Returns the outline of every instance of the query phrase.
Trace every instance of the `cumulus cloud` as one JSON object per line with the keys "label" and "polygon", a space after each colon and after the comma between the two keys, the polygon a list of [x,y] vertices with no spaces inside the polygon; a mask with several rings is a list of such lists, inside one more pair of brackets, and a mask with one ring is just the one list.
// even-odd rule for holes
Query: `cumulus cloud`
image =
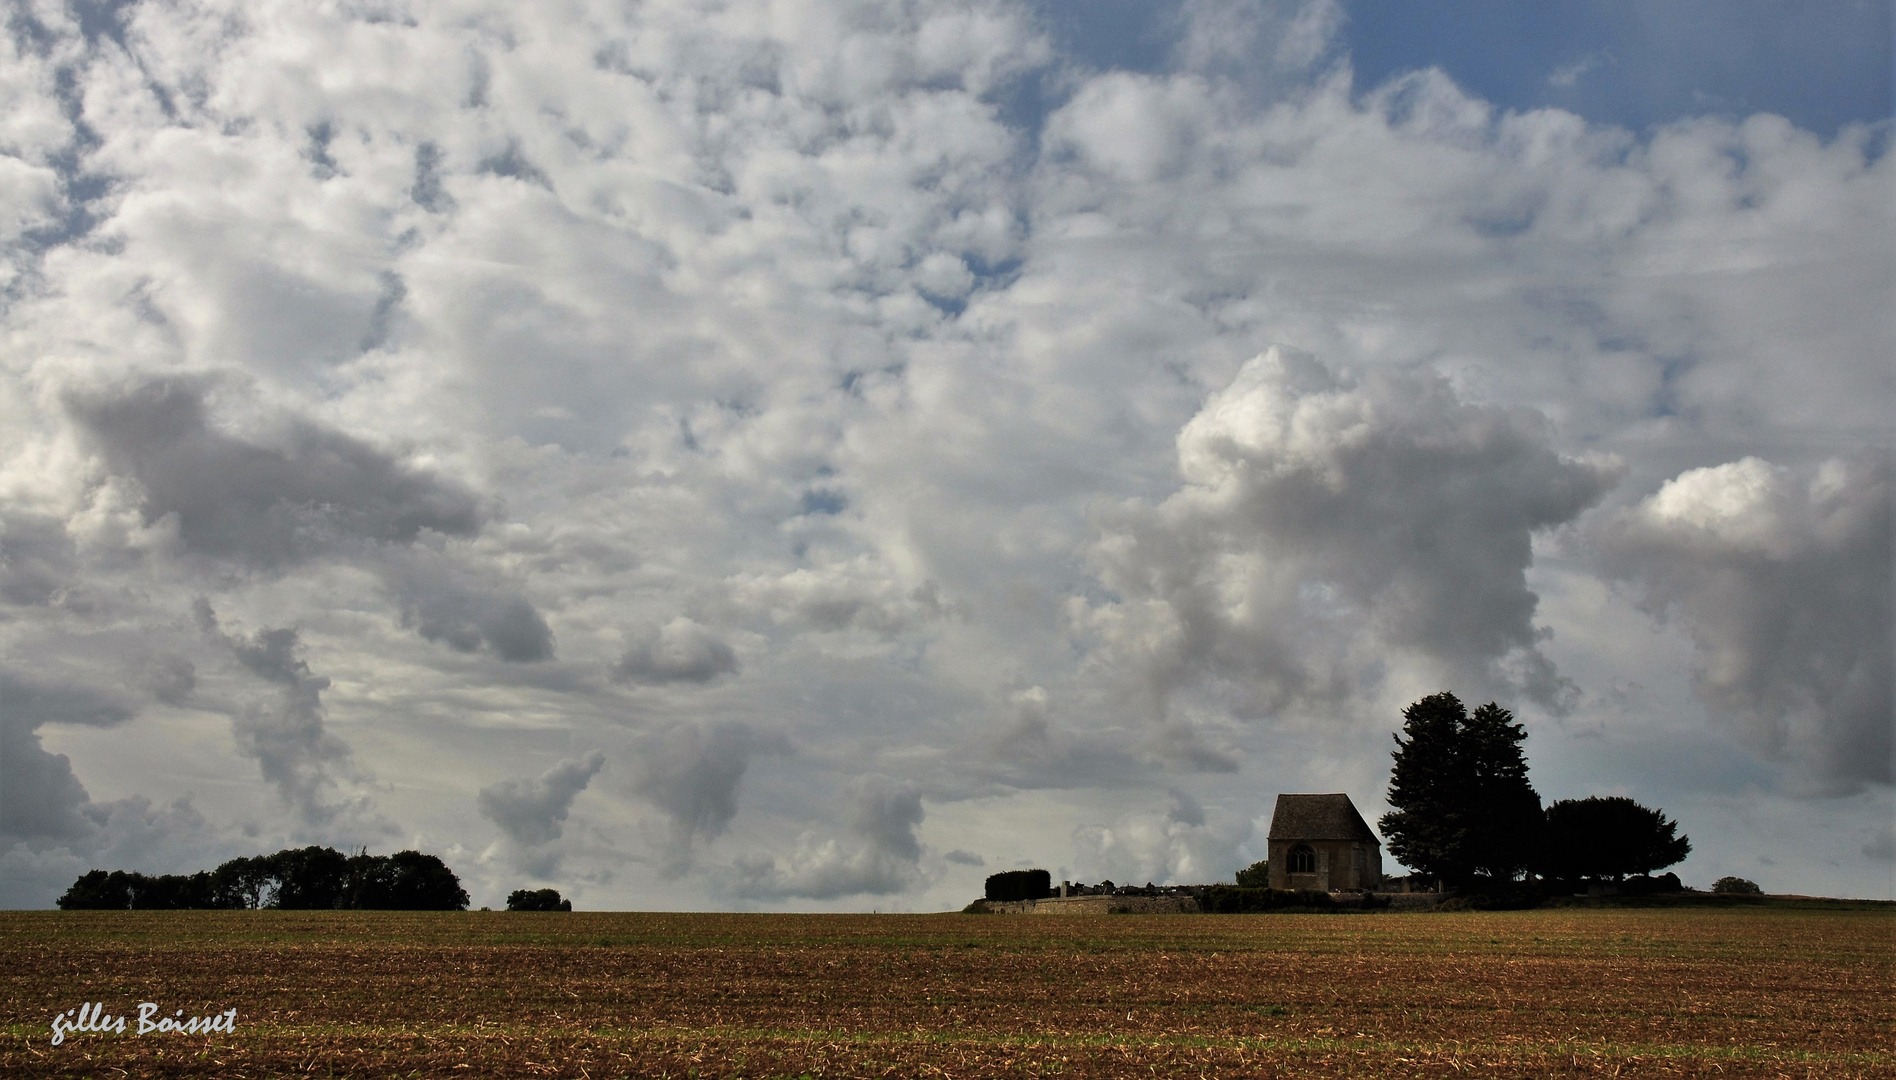
{"label": "cumulus cloud", "polygon": [[[362,776],[348,744],[326,728],[321,694],[332,685],[328,677],[315,674],[301,655],[299,633],[293,628],[263,629],[252,635],[224,632],[212,606],[201,597],[194,603],[194,615],[205,636],[224,645],[245,671],[276,688],[276,700],[251,703],[232,716],[231,728],[238,752],[255,760],[262,776],[307,826],[318,827],[372,817],[372,808],[365,796],[346,797],[339,792],[345,782]],[[387,829],[387,822],[375,822],[376,829]]]}
{"label": "cumulus cloud", "polygon": [[880,635],[894,635],[920,622],[941,617],[947,610],[936,584],[926,580],[905,589],[898,576],[865,555],[846,562],[836,562],[816,567],[801,567],[772,579],[750,574],[733,579],[730,587],[735,601],[746,607],[768,612],[775,622],[824,631],[861,630]]}
{"label": "cumulus cloud", "polygon": [[17,605],[45,605],[54,602],[71,584],[76,564],[73,542],[60,519],[48,515],[15,514],[0,517],[0,600]]}
{"label": "cumulus cloud", "polygon": [[67,755],[46,753],[36,730],[49,723],[115,727],[132,718],[133,710],[124,702],[88,687],[44,684],[0,668],[0,780],[0,834],[10,841],[72,841],[90,833],[96,825],[87,812],[93,808],[88,793],[73,773]]}
{"label": "cumulus cloud", "polygon": [[[722,905],[736,896],[719,840],[773,853],[754,896],[760,904],[845,903],[850,880],[931,900],[962,865],[844,823],[863,775],[926,785],[930,824],[997,866],[1064,858],[1076,821],[1112,831],[1113,874],[1183,873],[1163,812],[1143,825],[1092,809],[1183,781],[1219,828],[1219,808],[1319,774],[1350,790],[1387,767],[1381,731],[1407,694],[1448,686],[1513,701],[1531,723],[1608,685],[1674,728],[1689,675],[1641,672],[1641,688],[1612,644],[1649,624],[1630,604],[1607,604],[1545,638],[1554,607],[1607,581],[1669,613],[1667,643],[1708,621],[1716,590],[1633,556],[1586,561],[1563,530],[1611,484],[1615,453],[1653,487],[1688,464],[1770,456],[1804,482],[1839,447],[1886,444],[1895,158],[1880,125],[1847,126],[1832,137],[1768,116],[1691,119],[1630,133],[1554,109],[1511,112],[1458,87],[1439,71],[1357,86],[1339,46],[1335,0],[1190,0],[1155,14],[1148,70],[1115,70],[1062,51],[1046,20],[1015,0],[712,0],[589,8],[462,1],[361,5],[120,4],[105,18],[43,3],[14,7],[0,42],[0,655],[39,685],[104,687],[140,715],[101,740],[94,726],[15,728],[69,756],[73,778],[126,774],[113,754],[151,757],[141,784],[152,808],[222,768],[252,782],[199,785],[205,828],[262,828],[253,781],[266,760],[297,828],[350,803],[364,753],[336,749],[346,724],[374,725],[377,770],[434,779],[375,792],[405,832],[478,847],[476,776],[514,776],[517,738],[599,747],[650,806],[662,874],[615,875],[622,854],[562,844],[610,904]],[[1774,684],[1730,716],[1832,715],[1850,682],[1826,673]],[[236,761],[197,753],[204,713],[235,717]],[[798,747],[794,769],[772,770],[769,814],[744,815],[762,757]],[[180,615],[197,595],[243,631],[205,636]],[[1702,692],[1733,701],[1749,683],[1707,659]],[[20,846],[20,866],[61,866],[54,848]],[[1245,364],[1275,341],[1312,350]]]}
{"label": "cumulus cloud", "polygon": [[28,675],[0,666],[0,907],[47,907],[81,872],[102,866],[175,873],[172,859],[222,850],[220,830],[207,821],[187,796],[159,806],[143,796],[96,802],[74,772],[68,755],[47,752],[38,733],[46,726],[123,729],[136,718],[138,707],[123,696],[93,687]]}
{"label": "cumulus cloud", "polygon": [[1731,732],[1756,754],[1793,767],[1795,784],[1831,794],[1892,781],[1892,464],[1887,453],[1830,459],[1804,471],[1783,467],[1755,457],[1681,473],[1645,499],[1602,524],[1594,537],[1608,567],[1635,587],[1646,611],[1680,621],[1699,648],[1694,684],[1714,723]]}
{"label": "cumulus cloud", "polygon": [[667,830],[661,868],[673,877],[683,873],[692,863],[695,846],[714,840],[725,832],[738,811],[739,785],[754,756],[788,753],[788,742],[780,735],[766,733],[740,722],[729,721],[702,725],[680,725],[646,735],[640,743],[634,788],[666,814]]}
{"label": "cumulus cloud", "polygon": [[1338,377],[1307,354],[1275,348],[1251,361],[1184,426],[1176,443],[1183,488],[1156,506],[1130,502],[1102,515],[1105,531],[1093,554],[1102,581],[1118,599],[1075,608],[1079,624],[1137,665],[1153,710],[1162,714],[1172,691],[1201,675],[1241,683],[1248,707],[1267,713],[1321,706],[1373,687],[1374,670],[1391,650],[1425,658],[1457,685],[1512,685],[1549,706],[1558,704],[1564,684],[1539,649],[1535,595],[1525,583],[1534,533],[1570,522],[1620,478],[1615,462],[1564,456],[1554,448],[1545,418],[1529,410],[1467,403],[1438,377],[1375,372],[1353,379]]}
{"label": "cumulus cloud", "polygon": [[493,822],[515,843],[529,847],[547,844],[560,838],[572,803],[605,764],[603,753],[593,751],[580,758],[563,760],[537,777],[503,780],[480,790],[476,801],[481,814]]}
{"label": "cumulus cloud", "polygon": [[613,678],[622,681],[653,685],[672,683],[707,683],[721,675],[734,673],[739,669],[735,651],[708,628],[687,617],[679,616],[661,628],[638,636],[613,669]]}
{"label": "cumulus cloud", "polygon": [[1236,847],[1251,834],[1249,820],[1208,820],[1205,808],[1191,795],[1174,787],[1169,793],[1170,805],[1165,811],[1132,810],[1106,825],[1081,825],[1072,834],[1076,872],[1086,881],[1109,879],[1121,884],[1156,883],[1202,883],[1225,879],[1238,863]]}
{"label": "cumulus cloud", "polygon": [[472,653],[484,646],[504,662],[529,663],[553,658],[556,644],[551,627],[531,601],[495,579],[498,575],[466,567],[461,559],[426,549],[394,553],[370,563],[400,606],[404,623],[414,627],[421,637],[462,653]]}
{"label": "cumulus cloud", "polygon": [[137,480],[143,489],[143,512],[147,525],[172,517],[185,550],[272,570],[307,559],[353,540],[407,543],[425,530],[465,536],[479,528],[481,517],[473,495],[451,484],[407,469],[392,458],[349,436],[300,420],[291,420],[269,446],[215,430],[206,411],[207,385],[202,379],[151,376],[106,389],[68,394],[66,406],[114,473]]}
{"label": "cumulus cloud", "polygon": [[885,895],[907,891],[918,883],[922,846],[914,831],[925,816],[919,789],[912,783],[872,774],[850,783],[847,818],[842,835],[819,839],[809,833],[802,837],[795,851],[780,857],[756,855],[738,859],[735,892],[745,897],[829,899],[857,895]]}

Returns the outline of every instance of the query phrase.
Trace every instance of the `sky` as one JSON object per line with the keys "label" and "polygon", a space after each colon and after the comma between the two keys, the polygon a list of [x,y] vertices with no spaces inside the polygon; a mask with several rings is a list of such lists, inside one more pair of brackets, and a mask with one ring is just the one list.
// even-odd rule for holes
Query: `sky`
{"label": "sky", "polygon": [[0,55],[0,906],[45,907],[88,868],[182,873],[295,844],[439,853],[483,906],[518,888],[555,886],[581,909],[944,911],[978,896],[986,874],[1032,866],[1078,882],[1212,883],[1261,858],[1277,793],[1345,791],[1375,821],[1403,706],[1437,690],[1514,710],[1543,800],[1620,794],[1663,809],[1691,839],[1687,884],[1741,875],[1772,891],[1896,899],[1891,606],[1896,256],[1887,3],[1114,0],[217,3],[15,0]]}

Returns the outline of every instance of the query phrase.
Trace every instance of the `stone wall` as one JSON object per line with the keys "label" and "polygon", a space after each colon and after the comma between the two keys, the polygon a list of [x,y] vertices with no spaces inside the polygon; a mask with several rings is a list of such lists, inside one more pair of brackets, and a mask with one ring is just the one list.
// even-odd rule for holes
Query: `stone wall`
{"label": "stone wall", "polygon": [[989,911],[1001,914],[1034,914],[1041,915],[1134,913],[1138,914],[1197,913],[1200,908],[1195,898],[1188,896],[1084,896],[1020,901],[986,901]]}

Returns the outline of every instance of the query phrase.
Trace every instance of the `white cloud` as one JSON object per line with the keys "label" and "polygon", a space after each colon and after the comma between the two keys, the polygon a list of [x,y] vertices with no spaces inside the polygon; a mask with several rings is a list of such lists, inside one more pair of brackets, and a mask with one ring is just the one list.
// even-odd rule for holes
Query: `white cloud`
{"label": "white cloud", "polygon": [[1639,587],[1647,611],[1680,619],[1699,647],[1695,686],[1715,724],[1731,729],[1754,753],[1795,766],[1798,783],[1829,791],[1853,791],[1865,782],[1891,783],[1892,475],[1887,453],[1825,461],[1802,474],[1755,457],[1684,472],[1600,527],[1598,539],[1610,568]]}
{"label": "white cloud", "polygon": [[736,861],[734,891],[741,896],[756,898],[800,897],[818,900],[860,895],[884,895],[908,891],[920,882],[922,847],[914,832],[925,816],[919,792],[913,784],[873,775],[859,778],[850,785],[845,828],[839,836],[820,839],[808,834],[800,838],[795,850],[781,857],[751,855]]}
{"label": "white cloud", "polygon": [[[40,765],[67,823],[133,796],[201,814],[150,857],[181,858],[240,832],[354,844],[385,824],[478,851],[466,807],[526,753],[571,760],[598,745],[616,764],[558,866],[604,904],[846,904],[866,895],[944,903],[954,861],[902,841],[955,819],[992,832],[937,842],[994,861],[1069,859],[1077,826],[1112,829],[1128,874],[1187,871],[1101,807],[1179,787],[1237,821],[1262,784],[1376,786],[1395,709],[1440,685],[1506,696],[1543,729],[1586,722],[1616,693],[1620,722],[1696,731],[1707,761],[1728,761],[1726,737],[1675,716],[1687,684],[1633,688],[1615,665],[1618,632],[1694,636],[1708,660],[1698,686],[1769,769],[1885,786],[1835,755],[1866,731],[1834,658],[1875,653],[1848,629],[1776,652],[1711,626],[1713,608],[1748,593],[1705,582],[1688,557],[1826,597],[1875,560],[1794,523],[1818,505],[1821,464],[1887,441],[1892,162],[1881,129],[1847,128],[1828,142],[1769,117],[1690,120],[1636,136],[1553,110],[1506,114],[1429,72],[1355,95],[1330,2],[1183,4],[1163,72],[1094,71],[1056,52],[1034,10],[1006,0],[499,6],[480,0],[335,7],[195,1],[119,8],[122,33],[88,39],[64,8],[22,7],[0,55],[0,655],[48,688],[90,686],[125,710],[109,741],[81,723],[7,727],[10,759]],[[1622,503],[1746,455],[1774,461],[1804,494],[1750,511],[1786,553],[1751,548],[1750,518],[1699,526]],[[1673,626],[1605,600],[1549,643],[1539,574],[1587,597],[1620,580]],[[1564,528],[1597,499],[1643,522],[1645,548],[1576,545]],[[12,840],[36,874],[112,849],[92,834]],[[203,637],[189,613],[197,596],[244,633]],[[1282,341],[1329,366],[1255,362]],[[1194,874],[1227,857],[1218,844],[1191,850]],[[272,682],[242,656],[289,657]]]}
{"label": "white cloud", "polygon": [[1163,715],[1175,691],[1206,675],[1233,683],[1240,707],[1255,714],[1324,712],[1379,689],[1377,670],[1401,655],[1417,657],[1449,685],[1503,686],[1554,707],[1564,685],[1538,648],[1534,596],[1525,584],[1533,534],[1573,520],[1618,481],[1617,463],[1564,457],[1553,448],[1545,420],[1530,411],[1470,405],[1438,379],[1373,372],[1359,381],[1339,379],[1310,356],[1275,348],[1253,360],[1184,427],[1178,438],[1179,470],[1187,485],[1155,507],[1133,502],[1109,512],[1094,558],[1116,601],[1078,608],[1076,618],[1142,676],[1152,709]]}

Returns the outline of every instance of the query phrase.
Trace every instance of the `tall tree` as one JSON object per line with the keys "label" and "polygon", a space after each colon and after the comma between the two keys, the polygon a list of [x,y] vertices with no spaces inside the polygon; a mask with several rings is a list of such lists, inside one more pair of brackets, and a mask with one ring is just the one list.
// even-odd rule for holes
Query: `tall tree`
{"label": "tall tree", "polygon": [[1649,809],[1626,797],[1595,797],[1579,800],[1558,800],[1546,810],[1546,840],[1539,867],[1546,876],[1570,881],[1610,879],[1617,880],[1628,874],[1647,874],[1682,861],[1691,851],[1690,838],[1677,834],[1678,822],[1666,819],[1663,810]]}
{"label": "tall tree", "polygon": [[1460,730],[1467,712],[1455,694],[1443,692],[1416,701],[1404,710],[1403,734],[1394,736],[1396,748],[1387,800],[1392,809],[1378,821],[1392,856],[1405,865],[1428,876],[1459,885],[1472,876],[1472,864],[1466,858],[1468,824],[1462,797],[1473,787],[1465,756],[1459,752]]}
{"label": "tall tree", "polygon": [[1510,881],[1529,871],[1542,847],[1543,816],[1540,799],[1529,780],[1523,747],[1527,733],[1508,710],[1492,702],[1478,707],[1463,727],[1463,741],[1473,777],[1469,839],[1475,872],[1498,881]]}
{"label": "tall tree", "polygon": [[1542,818],[1539,798],[1529,782],[1522,745],[1526,733],[1508,710],[1492,702],[1478,708],[1472,718],[1455,694],[1443,692],[1420,699],[1404,710],[1404,731],[1397,735],[1388,801],[1392,810],[1379,821],[1391,854],[1402,863],[1453,888],[1465,890],[1481,882],[1510,882],[1531,865],[1537,850]]}

